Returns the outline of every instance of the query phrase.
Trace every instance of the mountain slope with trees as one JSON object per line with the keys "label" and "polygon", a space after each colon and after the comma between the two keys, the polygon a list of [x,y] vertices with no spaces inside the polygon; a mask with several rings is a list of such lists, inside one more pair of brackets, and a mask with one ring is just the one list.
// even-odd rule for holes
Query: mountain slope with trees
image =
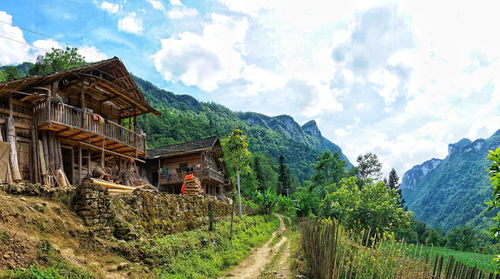
{"label": "mountain slope with trees", "polygon": [[323,137],[314,120],[310,121],[301,127],[291,116],[283,115],[272,117],[253,112],[234,112],[224,106],[214,103],[200,102],[188,95],[178,95],[168,91],[160,89],[149,82],[136,77],[135,80],[150,103],[162,113],[160,117],[150,116],[145,116],[140,119],[140,123],[147,135],[149,147],[153,147],[193,140],[214,135],[221,137],[226,137],[233,127],[239,127],[249,138],[249,147],[252,152],[262,154],[272,158],[276,163],[283,155],[292,176],[302,181],[310,177],[312,173],[311,165],[323,151],[338,152],[342,159],[346,162],[348,167],[352,166],[339,147],[327,139]]}
{"label": "mountain slope with trees", "polygon": [[500,146],[500,129],[489,138],[472,141],[468,139],[463,139],[454,144],[450,144],[448,149],[449,153],[447,157],[442,160],[438,159],[433,159],[415,167],[405,173],[401,187],[404,199],[409,210],[414,211],[416,219],[425,222],[434,227],[447,230],[459,226],[469,225],[474,227],[487,228],[491,222],[491,217],[495,213],[487,213],[488,206],[484,203],[491,199],[491,185],[486,171],[490,163],[487,159],[488,150],[493,150]]}

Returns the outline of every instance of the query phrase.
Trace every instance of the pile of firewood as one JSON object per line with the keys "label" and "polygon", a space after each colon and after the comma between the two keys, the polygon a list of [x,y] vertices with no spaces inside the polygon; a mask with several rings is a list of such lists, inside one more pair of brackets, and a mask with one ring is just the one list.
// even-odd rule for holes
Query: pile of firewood
{"label": "pile of firewood", "polygon": [[184,185],[185,189],[184,194],[190,196],[199,196],[203,195],[203,191],[200,180],[196,177],[194,175],[190,176],[186,176],[184,180]]}

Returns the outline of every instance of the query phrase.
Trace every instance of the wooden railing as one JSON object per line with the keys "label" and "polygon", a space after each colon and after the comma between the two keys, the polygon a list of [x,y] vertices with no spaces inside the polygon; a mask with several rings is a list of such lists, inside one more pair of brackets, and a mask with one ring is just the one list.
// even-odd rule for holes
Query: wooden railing
{"label": "wooden railing", "polygon": [[203,170],[197,170],[193,171],[176,173],[172,174],[161,174],[160,177],[160,184],[172,184],[181,183],[185,180],[184,179],[187,174],[193,174],[197,177],[201,179],[204,179],[211,178],[221,182],[222,184],[225,181],[224,176],[221,172],[216,171],[212,169],[205,169]]}
{"label": "wooden railing", "polygon": [[43,102],[36,105],[34,109],[35,113],[35,118],[38,126],[51,122],[53,122],[73,128],[81,129],[83,131],[91,133],[111,139],[130,146],[143,152],[145,152],[145,136],[136,133],[118,124],[95,115],[87,111],[85,113],[82,109],[65,104],[59,104],[51,103],[50,110],[47,106],[47,102]]}

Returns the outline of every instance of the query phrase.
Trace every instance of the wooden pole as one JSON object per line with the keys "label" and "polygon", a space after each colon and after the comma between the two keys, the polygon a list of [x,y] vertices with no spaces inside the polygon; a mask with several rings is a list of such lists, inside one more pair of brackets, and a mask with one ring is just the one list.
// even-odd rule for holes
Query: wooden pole
{"label": "wooden pole", "polygon": [[160,176],[161,166],[161,158],[158,158],[158,179],[157,186],[159,190],[160,185],[160,181],[161,175]]}
{"label": "wooden pole", "polygon": [[88,171],[87,175],[88,177],[92,177],[91,172],[91,151],[92,150],[88,149]]}
{"label": "wooden pole", "polygon": [[38,140],[38,147],[40,162],[40,167],[43,185],[47,185],[49,184],[47,171],[44,153],[44,149],[42,140]]}
{"label": "wooden pole", "polygon": [[238,170],[237,173],[237,181],[238,193],[239,209],[239,215],[241,219],[243,212],[241,200],[241,196],[240,183],[240,174]]}
{"label": "wooden pole", "polygon": [[47,103],[48,119],[49,127],[51,126],[51,122],[52,118],[51,113],[51,103],[53,83],[50,85],[50,89],[48,91]]}
{"label": "wooden pole", "polygon": [[82,147],[80,144],[78,147],[78,178],[78,184],[81,184],[82,168]]}
{"label": "wooden pole", "polygon": [[12,93],[9,97],[9,117],[7,121],[7,141],[10,147],[10,160],[12,179],[15,182],[20,182],[22,179],[19,168],[17,153],[16,140],[15,123],[13,115],[13,110]]}
{"label": "wooden pole", "polygon": [[85,130],[86,128],[85,124],[86,122],[86,104],[85,93],[85,89],[83,84],[82,82],[81,88],[80,97],[82,112],[82,126]]}
{"label": "wooden pole", "polygon": [[71,173],[72,181],[72,185],[76,185],[77,183],[77,181],[75,175],[74,167],[75,163],[74,149],[75,148],[71,147]]}
{"label": "wooden pole", "polygon": [[36,125],[34,121],[33,124],[33,130],[31,133],[31,138],[32,156],[32,160],[33,160],[31,165],[33,166],[32,171],[33,176],[31,177],[31,181],[37,183],[39,183],[39,178],[38,157],[38,140],[36,134]]}

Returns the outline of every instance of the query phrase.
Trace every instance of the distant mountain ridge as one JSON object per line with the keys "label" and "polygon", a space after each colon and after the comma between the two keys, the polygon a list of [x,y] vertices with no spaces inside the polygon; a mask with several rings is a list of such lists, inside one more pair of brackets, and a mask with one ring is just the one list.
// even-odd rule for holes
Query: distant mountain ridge
{"label": "distant mountain ridge", "polygon": [[401,186],[402,192],[408,208],[415,212],[415,218],[428,223],[433,226],[442,228],[446,230],[458,226],[469,225],[479,227],[487,227],[493,213],[486,213],[487,206],[483,203],[491,199],[492,188],[486,170],[490,163],[487,159],[488,150],[492,150],[500,146],[500,130],[497,130],[493,135],[486,139],[479,139],[472,141],[468,139],[463,139],[448,146],[448,156],[442,160],[434,158],[412,168],[404,174]]}
{"label": "distant mountain ridge", "polygon": [[217,135],[221,137],[227,136],[233,127],[240,127],[249,137],[251,151],[263,153],[277,160],[281,154],[285,156],[287,163],[295,176],[302,180],[308,179],[312,173],[311,165],[323,151],[338,152],[349,168],[353,166],[342,152],[341,148],[323,136],[314,119],[302,125],[298,124],[290,115],[269,116],[254,112],[235,112],[221,105],[209,102],[201,102],[188,95],[178,95],[168,91],[160,89],[151,83],[140,78],[134,77],[136,82],[142,90],[149,102],[163,113],[160,117],[147,116],[142,118],[141,124],[148,136],[148,143],[152,147],[192,140],[207,136]]}

